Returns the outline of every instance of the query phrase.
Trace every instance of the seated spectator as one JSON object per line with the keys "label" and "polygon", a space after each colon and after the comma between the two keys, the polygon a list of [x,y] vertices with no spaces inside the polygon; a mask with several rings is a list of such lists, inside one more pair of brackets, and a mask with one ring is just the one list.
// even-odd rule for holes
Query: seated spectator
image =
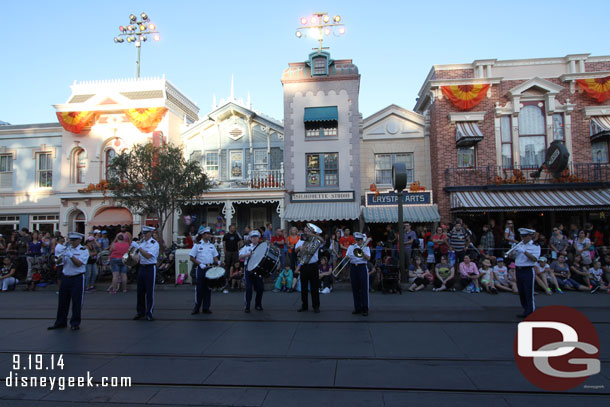
{"label": "seated spectator", "polygon": [[470,256],[466,255],[464,257],[464,261],[459,264],[460,276],[462,288],[464,292],[468,291],[471,284],[473,288],[473,292],[479,293],[480,291],[479,281],[480,275],[477,265],[473,262],[471,262]]}
{"label": "seated spectator", "polygon": [[597,260],[593,262],[593,266],[589,270],[589,278],[591,290],[592,294],[599,290],[599,289],[606,290],[608,289],[608,285],[604,284],[604,282],[602,278],[603,274],[603,270],[601,266],[601,261]]}
{"label": "seated spectator", "polygon": [[606,283],[610,283],[610,250],[604,253],[601,257],[601,263],[602,269],[604,273]]}
{"label": "seated spectator", "polygon": [[242,288],[242,281],[244,276],[243,271],[243,263],[238,261],[234,263],[231,267],[229,271],[229,281],[228,285],[230,289],[238,290]]}
{"label": "seated spectator", "polygon": [[14,289],[18,281],[14,276],[16,272],[16,267],[13,263],[10,257],[6,256],[3,260],[2,268],[0,269],[0,273],[1,291],[3,292]]}
{"label": "seated spectator", "polygon": [[587,267],[587,268],[591,265],[593,260],[590,251],[592,247],[590,239],[586,237],[586,233],[583,229],[578,232],[578,237],[574,240],[573,247],[574,245],[575,256],[581,255],[581,263]]}
{"label": "seated spectator", "polygon": [[418,256],[414,258],[413,264],[410,265],[409,270],[409,280],[412,282],[408,290],[412,292],[419,291],[423,289],[433,280],[433,276],[428,270],[426,266],[423,262],[421,257]]}
{"label": "seated spectator", "polygon": [[511,277],[507,267],[505,266],[503,258],[497,258],[497,265],[493,268],[494,278],[494,286],[498,289],[509,292],[518,293],[515,279]]}
{"label": "seated spectator", "polygon": [[493,271],[490,260],[486,259],[482,261],[482,265],[480,270],[481,277],[480,281],[484,288],[488,293],[498,294],[498,292],[494,285]]}
{"label": "seated spectator", "polygon": [[333,284],[332,265],[328,263],[327,258],[323,256],[320,261],[319,271],[320,287],[320,292],[326,294],[330,293],[333,289]]}
{"label": "seated spectator", "polygon": [[574,257],[572,262],[570,266],[570,271],[573,279],[580,284],[591,288],[589,280],[589,266],[583,264],[582,258],[582,254],[576,254]]}
{"label": "seated spectator", "polygon": [[279,273],[275,283],[275,287],[273,292],[281,292],[279,291],[285,292],[289,291],[292,287],[293,279],[293,272],[290,268],[290,264],[286,264],[283,270]]}
{"label": "seated spectator", "polygon": [[586,291],[590,289],[583,285],[582,285],[572,278],[569,265],[565,261],[565,256],[560,254],[558,257],[558,259],[551,264],[551,268],[556,276],[558,283],[561,288],[565,290],[573,290]]}
{"label": "seated spectator", "polygon": [[455,274],[454,268],[449,263],[447,255],[445,254],[440,256],[440,262],[436,264],[435,271],[434,287],[433,291],[438,292],[447,290],[456,291],[453,287]]}
{"label": "seated spectator", "polygon": [[[552,291],[548,284],[550,267],[547,263],[546,257],[541,256],[538,261],[534,267],[536,281],[543,290],[547,295],[552,295]],[[551,281],[555,283],[556,289],[560,289],[555,278],[553,274]]]}

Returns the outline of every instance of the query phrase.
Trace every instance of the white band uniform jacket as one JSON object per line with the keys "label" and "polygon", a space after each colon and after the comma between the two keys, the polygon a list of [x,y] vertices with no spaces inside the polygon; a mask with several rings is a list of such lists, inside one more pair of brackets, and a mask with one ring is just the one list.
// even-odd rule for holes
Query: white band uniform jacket
{"label": "white band uniform jacket", "polygon": [[[243,247],[242,248],[239,252],[239,256],[250,254],[254,249],[255,247],[251,242]],[[247,266],[250,259],[250,257],[246,257],[244,263],[244,270],[247,270]]]}
{"label": "white band uniform jacket", "polygon": [[[318,251],[316,251],[311,258],[308,263],[309,264],[314,264],[318,262]],[[296,249],[304,245],[305,241],[304,240],[300,240],[296,243],[295,248]]]}
{"label": "white band uniform jacket", "polygon": [[[353,244],[347,248],[346,256],[350,259],[351,264],[356,264],[354,265],[363,264],[367,264],[368,260],[366,260],[364,256],[360,258],[355,256],[354,253],[354,249],[359,248],[358,244]],[[364,246],[366,247],[362,248],[364,254],[366,254],[370,259],[370,249],[368,246]]]}
{"label": "white band uniform jacket", "polygon": [[[537,261],[533,261],[528,258],[524,253],[518,253],[515,258],[515,263],[516,267],[532,267],[536,265]],[[540,246],[536,245],[531,241],[526,244],[523,244],[523,248],[524,248],[526,252],[538,259],[540,256],[541,251]]]}
{"label": "white band uniform jacket", "polygon": [[57,258],[58,256],[58,261],[57,265],[63,265],[64,263],[64,259],[63,255],[65,251],[68,247],[60,243],[56,243],[55,250],[54,254]]}
{"label": "white band uniform jacket", "polygon": [[195,245],[194,245],[189,254],[189,255],[197,260],[202,268],[208,265],[215,263],[214,257],[218,257],[218,252],[214,245],[209,242],[204,242],[203,240]]}
{"label": "white band uniform jacket", "polygon": [[152,238],[151,238],[139,244],[141,252],[142,250],[152,255],[152,256],[148,259],[141,255],[140,258],[140,265],[156,265],[158,260],[159,250],[159,244]]}
{"label": "white band uniform jacket", "polygon": [[[64,255],[64,261],[63,274],[66,276],[73,276],[85,273],[86,266],[89,256],[89,252],[87,248],[79,244],[75,249],[70,246],[65,250]],[[76,266],[70,257],[74,257],[78,259],[82,264],[81,266]]]}

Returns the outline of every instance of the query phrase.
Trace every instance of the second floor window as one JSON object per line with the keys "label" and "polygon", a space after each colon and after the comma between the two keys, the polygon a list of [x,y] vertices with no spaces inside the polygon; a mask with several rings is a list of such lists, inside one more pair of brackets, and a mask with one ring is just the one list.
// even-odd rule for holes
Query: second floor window
{"label": "second floor window", "polygon": [[475,149],[474,145],[469,147],[462,147],[458,148],[458,168],[474,168],[476,164],[475,161]]}
{"label": "second floor window", "polygon": [[327,153],[323,154],[306,154],[306,187],[338,187],[338,153]]}
{"label": "second floor window", "polygon": [[519,147],[520,163],[521,167],[532,168],[538,168],[544,160],[546,145],[545,119],[544,112],[544,104],[541,102],[523,102],[524,105],[519,114]]}
{"label": "second floor window", "polygon": [[414,177],[413,168],[413,153],[398,153],[394,154],[375,154],[375,183],[379,185],[392,185],[392,165],[396,163],[404,163],[407,170],[407,182],[409,183],[413,182]]}
{"label": "second floor window", "polygon": [[608,140],[603,140],[601,141],[594,142],[591,144],[592,152],[592,159],[593,163],[601,164],[605,164],[609,163],[609,157]]}
{"label": "second floor window", "polygon": [[48,188],[52,187],[52,153],[38,153],[37,156],[37,167],[36,171],[37,187],[42,188]]}
{"label": "second floor window", "polygon": [[80,184],[84,183],[86,166],[87,166],[87,162],[86,155],[84,150],[80,150],[75,153],[75,166],[74,177],[76,184]]}
{"label": "second floor window", "polygon": [[0,156],[0,188],[12,188],[13,170],[13,156],[10,154],[4,154]]}
{"label": "second floor window", "polygon": [[501,138],[501,144],[502,166],[504,168],[512,168],[513,164],[513,155],[512,151],[513,147],[512,141],[511,122],[511,116],[503,116],[500,118]]}
{"label": "second floor window", "polygon": [[210,178],[218,178],[219,174],[219,158],[217,152],[206,152],[205,155],[204,169]]}
{"label": "second floor window", "polygon": [[559,113],[555,113],[552,117],[553,123],[553,140],[558,140],[563,141],[565,140],[564,123],[564,119],[563,114]]}
{"label": "second floor window", "polygon": [[337,122],[326,122],[322,123],[306,123],[306,138],[338,137],[338,131]]}
{"label": "second floor window", "polygon": [[107,149],[105,153],[105,179],[107,180],[111,178],[113,174],[111,166],[112,162],[116,156],[116,153],[114,149]]}
{"label": "second floor window", "polygon": [[257,171],[266,171],[268,168],[268,157],[267,150],[265,149],[261,149],[259,150],[254,150],[254,170]]}

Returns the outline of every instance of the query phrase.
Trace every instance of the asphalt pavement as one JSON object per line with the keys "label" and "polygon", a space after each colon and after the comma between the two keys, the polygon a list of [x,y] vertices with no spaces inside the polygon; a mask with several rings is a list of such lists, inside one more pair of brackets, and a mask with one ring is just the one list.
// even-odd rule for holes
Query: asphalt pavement
{"label": "asphalt pavement", "polygon": [[[243,312],[243,292],[212,293],[212,314],[189,315],[194,299],[193,286],[156,286],[155,321],[134,321],[136,296],[133,287],[128,293],[111,295],[102,290],[85,295],[81,331],[45,329],[54,322],[57,304],[54,285],[35,292],[16,291],[0,294],[0,378],[0,406],[175,406],[192,405],[215,406],[488,406],[520,406],[607,405],[610,393],[610,294],[569,293],[550,296],[536,295],[537,306],[566,305],[578,309],[592,321],[600,338],[601,373],[590,377],[583,385],[566,392],[545,392],[530,384],[519,371],[513,358],[513,347],[520,310],[518,296],[507,293],[497,295],[431,291],[397,294],[370,293],[370,316],[352,315],[352,293],[344,286],[321,298],[321,314],[295,312],[300,305],[300,293],[264,293],[264,311]],[[46,385],[35,388],[16,386],[17,377],[46,377]],[[92,387],[67,387],[70,376],[90,381]],[[103,387],[126,377],[131,381],[130,387]],[[50,378],[55,378],[54,389],[50,390]],[[58,389],[63,379],[66,389]],[[56,362],[61,357],[63,369]]]}

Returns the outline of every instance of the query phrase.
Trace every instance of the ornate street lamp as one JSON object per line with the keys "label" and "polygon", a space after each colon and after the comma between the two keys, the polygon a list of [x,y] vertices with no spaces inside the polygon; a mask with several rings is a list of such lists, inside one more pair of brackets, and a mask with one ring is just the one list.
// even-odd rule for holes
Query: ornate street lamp
{"label": "ornate street lamp", "polygon": [[333,17],[329,16],[327,12],[318,12],[312,14],[310,18],[305,17],[301,18],[300,21],[302,26],[297,28],[296,35],[298,38],[307,37],[313,38],[319,42],[319,48],[313,48],[319,51],[323,49],[328,49],[328,47],[321,47],[325,36],[329,36],[332,34],[336,36],[344,35],[345,31],[344,24],[341,23],[341,18],[338,14]]}
{"label": "ornate street lamp", "polygon": [[158,31],[157,33],[155,24],[151,23],[148,16],[144,11],[140,15],[141,20],[139,22],[137,16],[132,13],[129,17],[129,25],[125,26],[119,26],[119,30],[120,32],[118,36],[113,38],[115,43],[124,43],[122,42],[134,43],[137,49],[137,62],[136,60],[137,68],[136,76],[139,80],[140,74],[140,59],[142,42],[146,42],[148,38],[148,35],[153,35],[153,41],[159,41],[160,37]]}

